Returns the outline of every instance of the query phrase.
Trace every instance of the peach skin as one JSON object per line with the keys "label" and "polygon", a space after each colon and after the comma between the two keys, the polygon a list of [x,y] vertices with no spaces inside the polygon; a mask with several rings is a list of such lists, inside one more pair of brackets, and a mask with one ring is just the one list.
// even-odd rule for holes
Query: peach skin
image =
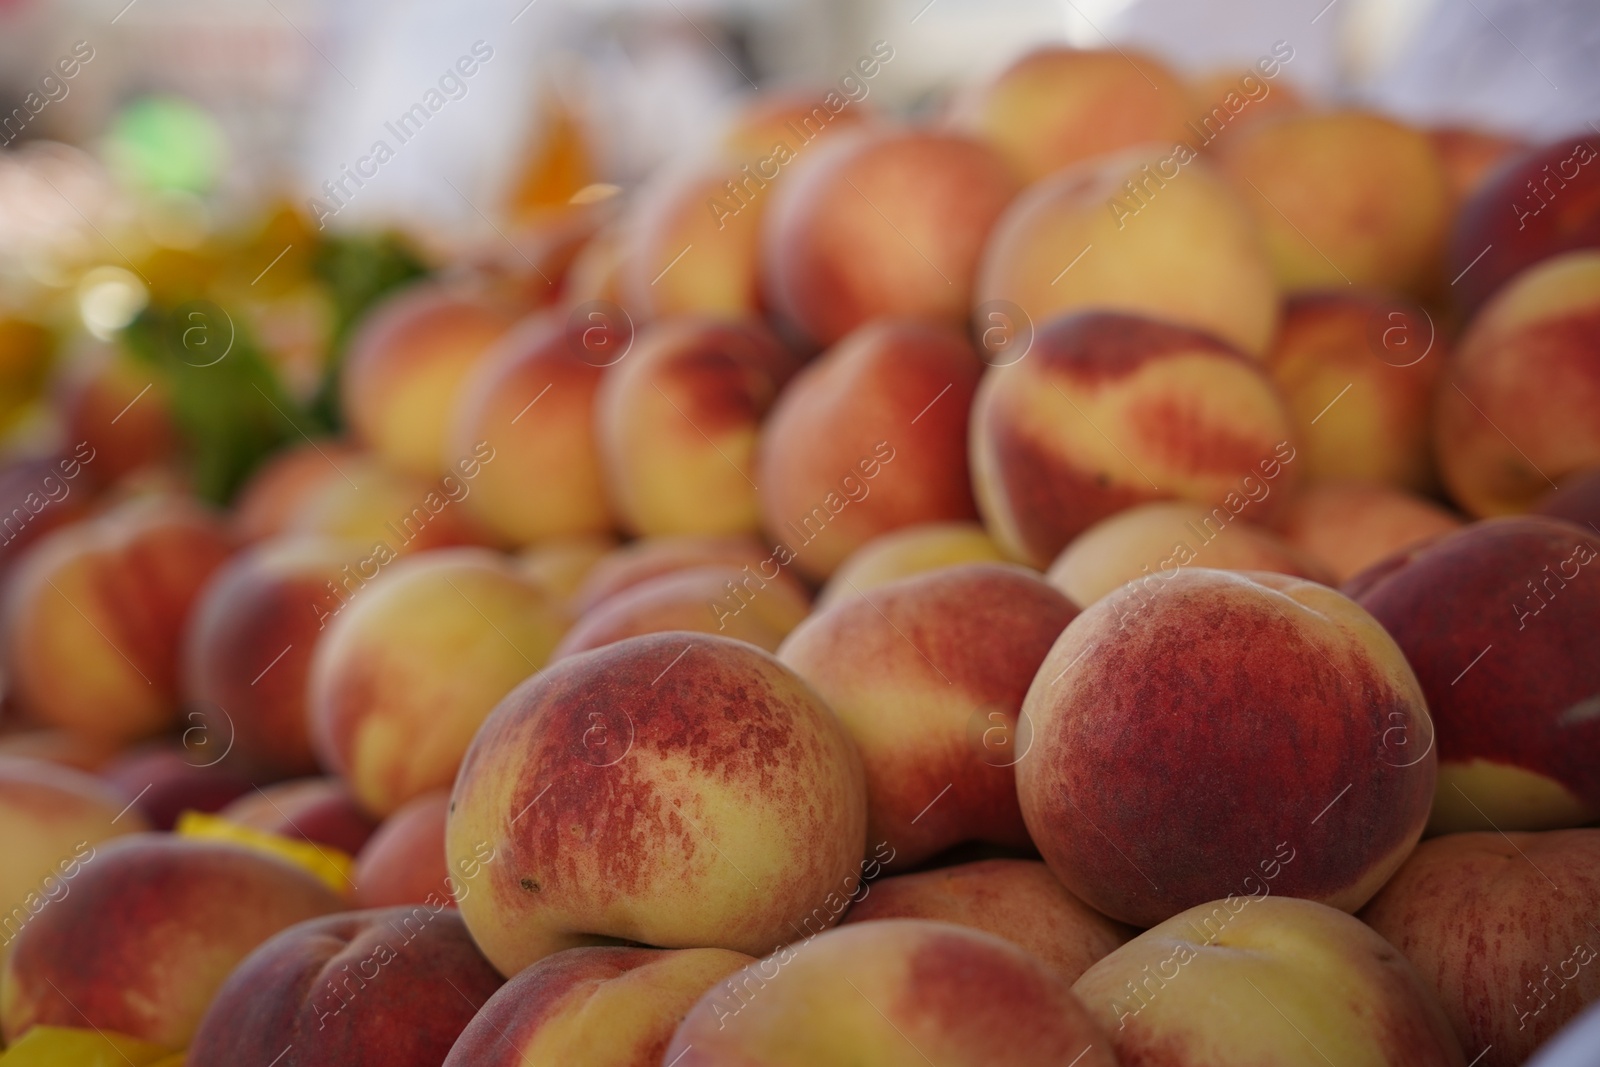
{"label": "peach skin", "polygon": [[1394,488],[1364,483],[1326,482],[1303,486],[1290,500],[1276,527],[1285,541],[1328,567],[1337,582],[1345,582],[1361,571],[1399,551],[1461,528],[1463,521],[1458,515],[1423,497]]}
{"label": "peach skin", "polygon": [[297,840],[332,846],[352,856],[360,852],[376,830],[378,823],[363,811],[344,782],[332,777],[311,777],[282,781],[251,789],[220,810],[218,815],[232,823]]}
{"label": "peach skin", "polygon": [[355,461],[360,452],[355,446],[337,440],[321,440],[287,448],[266,459],[242,487],[232,506],[233,525],[240,541],[253,542],[288,532],[304,503],[330,481],[341,478],[341,464]]}
{"label": "peach skin", "polygon": [[405,803],[380,824],[355,857],[353,901],[360,908],[377,908],[442,900],[449,906],[454,906],[451,874],[445,856],[444,836],[448,812],[448,790],[440,789],[423,794]]}
{"label": "peach skin", "polygon": [[[725,564],[746,570],[756,567],[772,555],[772,551],[757,537],[742,535],[708,536],[702,534],[641,538],[615,548],[594,563],[573,593],[572,602],[575,611],[581,616],[605,600],[632,586],[671,572],[700,567]],[[803,593],[803,588],[796,584],[796,593]]]}
{"label": "peach skin", "polygon": [[929,522],[900,528],[879,536],[863,545],[843,561],[819,593],[818,607],[824,606],[899,579],[957,564],[985,562],[999,563],[1010,562],[981,524],[974,522]]}

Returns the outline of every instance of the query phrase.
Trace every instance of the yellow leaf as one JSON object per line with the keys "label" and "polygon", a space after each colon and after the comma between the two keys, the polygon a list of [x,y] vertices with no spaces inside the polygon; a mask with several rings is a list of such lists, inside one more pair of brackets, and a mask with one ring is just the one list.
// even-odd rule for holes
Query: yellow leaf
{"label": "yellow leaf", "polygon": [[333,846],[294,839],[244,826],[216,816],[193,811],[184,811],[174,829],[181,836],[223,841],[266,853],[296,864],[321,880],[336,892],[345,893],[353,886],[349,878],[354,866],[352,857]]}

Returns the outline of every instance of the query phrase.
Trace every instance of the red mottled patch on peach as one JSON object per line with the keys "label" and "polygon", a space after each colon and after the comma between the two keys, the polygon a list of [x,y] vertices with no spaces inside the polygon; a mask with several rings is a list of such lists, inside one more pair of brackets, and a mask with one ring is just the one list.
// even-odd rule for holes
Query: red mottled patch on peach
{"label": "red mottled patch on peach", "polygon": [[1050,326],[1050,343],[1039,351],[1050,371],[1069,377],[1075,383],[1090,387],[1125,378],[1154,360],[1190,353],[1214,354],[1249,364],[1254,361],[1206,332],[1128,315],[1090,312],[1067,316]]}
{"label": "red mottled patch on peach", "polygon": [[1167,391],[1134,399],[1128,406],[1128,420],[1143,453],[1157,457],[1164,466],[1181,473],[1201,475],[1230,470],[1248,473],[1270,453],[1274,443],[1259,434],[1252,435],[1235,432],[1231,424],[1207,418],[1184,397]]}

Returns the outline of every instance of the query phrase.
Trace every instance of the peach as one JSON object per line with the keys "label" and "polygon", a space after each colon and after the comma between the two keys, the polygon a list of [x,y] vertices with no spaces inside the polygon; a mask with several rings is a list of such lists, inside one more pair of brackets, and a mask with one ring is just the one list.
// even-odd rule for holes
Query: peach
{"label": "peach", "polygon": [[761,252],[765,292],[772,308],[819,344],[831,344],[872,319],[882,317],[913,317],[954,326],[963,323],[970,309],[973,281],[988,232],[1020,187],[1017,177],[995,149],[962,135],[925,131],[850,130],[837,135],[805,155],[776,191],[764,221]]}
{"label": "peach", "polygon": [[1451,204],[1446,172],[1427,134],[1377,114],[1346,108],[1311,112],[1248,125],[1219,143],[1219,159],[1255,215],[1279,282],[1288,290],[1355,284],[1416,292],[1428,288],[1442,258]]}
{"label": "peach", "polygon": [[1187,145],[1145,145],[1085,161],[1037,181],[1013,202],[995,226],[984,253],[973,295],[979,312],[1001,306],[1037,333],[1064,313],[1091,310],[1143,315],[1207,333],[1256,356],[1266,351],[1278,318],[1278,290],[1262,240],[1245,204],[1227,182]]}
{"label": "peach", "polygon": [[1007,558],[981,524],[973,522],[930,522],[903,527],[878,536],[862,546],[845,559],[833,573],[819,595],[818,606],[825,606],[840,599],[854,597],[891,581],[962,563],[1008,562]]}
{"label": "peach", "polygon": [[1370,898],[1411,852],[1427,820],[1437,769],[1422,690],[1395,641],[1357,603],[1324,586],[1284,575],[1189,568],[1167,577],[1146,603],[1126,592],[1100,600],[1072,620],[1035,676],[1022,708],[1033,728],[1033,746],[1016,768],[1020,808],[1036,846],[1062,884],[1092,907],[1123,921],[1148,927],[1203,901],[1270,882],[1272,891],[1354,911]]}
{"label": "peach", "polygon": [[400,471],[428,481],[447,472],[445,444],[454,403],[474,369],[516,320],[510,310],[480,298],[450,291],[436,283],[420,282],[392,294],[367,313],[352,336],[339,378],[343,411],[355,437]]}
{"label": "peach", "polygon": [[520,572],[549,590],[564,602],[571,603],[591,571],[617,547],[616,539],[605,534],[565,538],[555,538],[524,549],[516,556],[516,565]]}
{"label": "peach", "polygon": [[1600,150],[1600,140],[1591,129],[1583,129],[1516,154],[1483,180],[1455,217],[1445,271],[1457,309],[1470,316],[1504,285],[1540,261],[1579,249],[1592,248],[1600,239],[1600,166],[1595,166]]}
{"label": "peach", "polygon": [[1600,738],[1596,693],[1600,691],[1600,638],[1592,624],[1600,605],[1600,585],[1583,572],[1600,557],[1600,534],[1557,520],[1532,517],[1481,522],[1395,555],[1351,579],[1344,588],[1386,627],[1417,674],[1437,731],[1439,773],[1430,831],[1556,829],[1600,819],[1600,763],[1592,757]]}
{"label": "peach", "polygon": [[363,811],[347,786],[336,778],[314,777],[288,780],[253,789],[219,811],[218,815],[229,821],[252,829],[314,844],[331,846],[353,856],[360,852],[376,830],[378,824]]}
{"label": "peach", "polygon": [[1430,128],[1427,133],[1446,175],[1452,205],[1451,218],[1456,220],[1459,209],[1491,178],[1498,166],[1514,156],[1526,151],[1529,146],[1523,141],[1476,127],[1455,125]]}
{"label": "peach", "polygon": [[574,593],[573,605],[580,614],[586,613],[604,600],[636,584],[675,571],[704,566],[725,564],[748,569],[769,560],[773,552],[755,537],[740,535],[713,536],[682,535],[643,538],[617,548],[604,556],[591,567]]}
{"label": "peach", "polygon": [[86,739],[64,730],[52,729],[36,729],[24,723],[12,721],[0,724],[0,757],[16,757],[91,773],[99,772],[117,753],[116,747]]}
{"label": "peach", "polygon": [[992,859],[886,878],[871,884],[840,924],[893,919],[917,919],[947,922],[992,934],[1019,946],[1048,965],[1065,981],[1074,982],[1088,967],[1130,939],[1137,931],[1097,913],[1068,892],[1043,864],[1034,860]]}
{"label": "peach", "polygon": [[967,92],[955,105],[955,125],[995,145],[1019,174],[1031,183],[1073,163],[1147,141],[1170,142],[1183,135],[1190,102],[1184,84],[1166,65],[1152,56],[1120,50],[1094,50],[1051,45],[1029,51],[993,78]]}
{"label": "peach", "polygon": [[622,310],[620,306],[624,299],[621,278],[628,235],[626,220],[616,220],[602,228],[578,249],[564,279],[563,303],[573,306],[602,304]]}
{"label": "peach", "polygon": [[839,928],[784,948],[713,986],[687,1015],[661,1060],[677,1067],[708,1067],[733,1063],[780,1067],[830,1063],[913,1064],[936,1063],[943,1067],[974,1067],[1002,1061],[1012,1067],[1114,1067],[1110,1041],[1066,985],[1046,964],[1000,938],[955,925],[917,920],[887,920]]}
{"label": "peach", "polygon": [[287,926],[341,910],[340,899],[309,873],[276,858],[228,844],[141,833],[105,845],[71,878],[69,893],[42,910],[18,935],[0,971],[0,1031],[13,1043],[33,1025],[101,1028],[176,1050],[187,1046],[215,994],[236,966],[260,944]]}
{"label": "peach", "polygon": [[317,768],[309,737],[305,693],[313,650],[337,601],[331,590],[358,553],[347,543],[327,539],[293,538],[264,541],[234,557],[215,572],[199,596],[188,624],[182,652],[182,690],[207,738],[215,740],[218,758],[227,743],[233,764],[278,777],[312,774]]}
{"label": "peach", "polygon": [[567,625],[564,609],[550,593],[519,574],[504,558],[480,549],[457,549],[423,554],[400,562],[346,604],[315,646],[306,697],[313,745],[321,762],[347,780],[361,805],[381,817],[423,792],[449,785],[472,737],[498,701],[525,677],[541,670]]}
{"label": "peach", "polygon": [[1600,914],[1600,829],[1576,829],[1541,833],[1457,833],[1423,842],[1360,916],[1403,953],[1437,995],[1466,1052],[1481,1055],[1480,1067],[1517,1067],[1587,1004],[1600,999],[1600,967],[1592,967],[1599,943],[1593,917]]}
{"label": "peach", "polygon": [[1434,423],[1434,442],[1443,479],[1452,497],[1470,513],[1482,517],[1526,512],[1538,498],[1567,476],[1600,465],[1600,422],[1592,416],[1600,402],[1600,250],[1570,253],[1540,262],[1502,287],[1471,321],[1439,390]]}
{"label": "peach", "polygon": [[1090,967],[1072,988],[1094,1018],[1109,1031],[1121,1064],[1331,1063],[1346,1067],[1464,1067],[1465,1057],[1436,998],[1415,969],[1380,936],[1351,916],[1313,901],[1273,897],[1263,894],[1237,894],[1191,908],[1150,929]]}
{"label": "peach", "polygon": [[905,319],[891,319],[861,327],[800,372],[778,400],[761,432],[756,475],[762,519],[769,535],[780,542],[779,566],[793,562],[800,572],[814,579],[826,578],[846,556],[876,536],[902,526],[929,521],[968,520],[977,517],[967,467],[968,414],[982,367],[967,342],[951,329]]}
{"label": "peach", "polygon": [[228,737],[212,735],[192,711],[187,718],[193,724],[184,730],[181,739],[162,738],[126,749],[99,770],[99,776],[122,795],[124,804],[141,814],[153,830],[171,831],[184,811],[218,812],[252,789],[250,780],[223,763]]}
{"label": "peach", "polygon": [[979,389],[972,408],[971,449],[974,486],[987,527],[1005,552],[1043,570],[1071,540],[1100,520],[1135,504],[1177,498],[1213,506],[1219,528],[1243,513],[1256,522],[1270,521],[1299,472],[1289,411],[1258,362],[1206,334],[1154,321],[1111,313],[1086,313],[1061,319],[1036,336],[1032,358],[990,370]]}
{"label": "peach", "polygon": [[1017,718],[1028,684],[1057,637],[1077,613],[1073,604],[1031,572],[1007,564],[964,564],[892,582],[858,598],[834,603],[801,623],[779,649],[779,659],[817,689],[857,744],[866,773],[869,841],[885,841],[896,856],[913,865],[958,843],[977,840],[1026,849],[1031,843],[1018,808],[1013,767],[1026,753],[1031,734]]}
{"label": "peach", "polygon": [[444,908],[401,907],[334,915],[303,922],[280,933],[251,953],[219,989],[184,1058],[188,1067],[226,1067],[280,1056],[282,1067],[429,1067],[440,1064],[459,1035],[503,981],[476,949],[456,913]]}
{"label": "peach", "polygon": [[596,428],[611,501],[622,524],[640,535],[729,534],[755,531],[759,525],[754,456],[760,423],[797,367],[797,360],[758,322],[719,323],[709,319],[675,318],[643,330],[629,358],[608,372],[597,397]]}
{"label": "peach", "polygon": [[1429,500],[1398,489],[1372,484],[1325,482],[1304,486],[1291,498],[1277,525],[1283,540],[1327,566],[1337,582],[1345,582],[1359,572],[1394,553],[1461,528],[1463,519]]}
{"label": "peach", "polygon": [[463,386],[447,439],[450,456],[475,456],[482,461],[466,503],[469,512],[500,537],[521,546],[556,537],[607,533],[612,524],[595,435],[595,399],[605,366],[626,356],[633,340],[632,327],[605,310],[581,313],[582,307],[564,320],[557,312],[536,314],[520,323],[488,355]]}
{"label": "peach", "polygon": [[1532,513],[1565,520],[1600,531],[1600,465],[1593,469],[1569,476],[1561,481],[1559,487],[1544,495],[1533,507]]}
{"label": "peach", "polygon": [[717,158],[692,165],[658,171],[639,192],[623,234],[619,273],[620,302],[644,319],[685,314],[735,319],[760,313],[760,236],[767,181],[727,159]]}
{"label": "peach", "polygon": [[[832,89],[800,87],[761,92],[737,108],[717,137],[716,146],[723,155],[764,175],[774,169],[766,164],[767,158],[784,167],[807,146],[828,134],[856,127],[874,119],[858,100],[848,99]],[[862,59],[862,76],[873,78],[882,67],[869,59]],[[882,50],[874,49],[878,59],[883,60]],[[788,154],[779,150],[781,144]]]}
{"label": "peach", "polygon": [[1264,56],[1251,68],[1219,68],[1189,82],[1190,115],[1184,138],[1205,147],[1227,131],[1262,120],[1302,113],[1308,109],[1305,97],[1290,84],[1274,81],[1282,69],[1281,59],[1286,52],[1292,62],[1293,50],[1284,40],[1274,44],[1274,56]]}
{"label": "peach", "polygon": [[588,1067],[658,1067],[676,1027],[698,999],[714,983],[754,961],[742,953],[713,948],[670,950],[615,946],[571,948],[542,959],[517,974],[486,1003],[455,1044],[443,1067],[518,1067],[525,1064],[584,1064]]}
{"label": "peach", "polygon": [[97,454],[85,443],[73,453],[15,458],[0,468],[0,577],[8,572],[29,546],[54,529],[81,520],[89,514],[95,483],[85,472],[85,458],[91,464]]}
{"label": "peach", "polygon": [[1202,505],[1184,502],[1160,502],[1134,506],[1104,519],[1073,539],[1052,564],[1046,579],[1079,607],[1086,607],[1131,581],[1147,588],[1157,587],[1179,567],[1191,566],[1234,571],[1270,571],[1334,585],[1332,573],[1314,558],[1284,542],[1270,531],[1249,521],[1219,525],[1217,516]]}
{"label": "peach", "polygon": [[221,521],[196,506],[176,499],[135,499],[93,519],[56,530],[40,540],[13,572],[6,586],[3,613],[5,670],[21,707],[39,722],[110,742],[125,742],[156,733],[176,722],[178,707],[178,665],[181,635],[201,588],[232,548]]}
{"label": "peach", "polygon": [[250,476],[233,503],[233,521],[235,530],[241,541],[252,542],[289,532],[305,501],[312,498],[331,482],[342,479],[344,464],[354,464],[361,471],[360,451],[348,443],[324,438],[288,448],[265,460]]}
{"label": "peach", "polygon": [[95,346],[67,370],[57,391],[56,404],[67,449],[94,457],[87,463],[91,479],[100,486],[109,486],[135,471],[172,460],[179,452],[179,437],[172,411],[172,400],[166,382],[134,358],[110,346]]}
{"label": "peach", "polygon": [[443,898],[449,906],[454,906],[450,870],[446,861],[444,840],[448,809],[448,791],[443,789],[425,793],[407,802],[385,819],[362,847],[355,860],[353,901],[360,909],[426,903],[430,897]]}
{"label": "peach", "polygon": [[767,581],[727,564],[678,570],[642,582],[606,599],[579,619],[562,639],[551,658],[557,659],[635,636],[672,630],[722,634],[774,653],[787,635],[809,614],[810,598],[790,580]]}
{"label": "peach", "polygon": [[369,453],[336,458],[337,476],[322,479],[309,487],[288,516],[281,534],[285,536],[312,536],[344,540],[367,552],[363,560],[449,546],[484,544],[490,540],[489,534],[476,523],[463,504],[472,491],[472,479],[493,456],[493,448],[485,445],[459,460],[460,476],[452,474],[430,483],[391,469]]}
{"label": "peach", "polygon": [[148,828],[145,818],[109,786],[87,774],[35,760],[8,756],[0,757],[0,836],[5,841],[6,863],[0,878],[0,957],[37,914],[72,893],[72,879],[96,854],[96,846],[120,835],[140,832]]}
{"label": "peach", "polygon": [[1268,372],[1284,393],[1305,451],[1305,476],[1318,481],[1341,480],[1368,481],[1426,493],[1436,485],[1430,438],[1430,415],[1435,389],[1448,357],[1444,339],[1438,335],[1431,316],[1410,300],[1371,292],[1322,291],[1297,294],[1287,301],[1282,325],[1267,357]]}
{"label": "peach", "polygon": [[750,645],[714,636],[674,632],[634,638],[558,661],[507,696],[479,731],[456,779],[446,841],[452,862],[486,841],[496,856],[483,885],[460,901],[461,913],[486,956],[507,976],[557,950],[623,939],[664,948],[719,947],[755,954],[793,940],[797,922],[827,897],[854,890],[865,845],[866,807],[861,765],[848,736],[817,693],[775,659]]}

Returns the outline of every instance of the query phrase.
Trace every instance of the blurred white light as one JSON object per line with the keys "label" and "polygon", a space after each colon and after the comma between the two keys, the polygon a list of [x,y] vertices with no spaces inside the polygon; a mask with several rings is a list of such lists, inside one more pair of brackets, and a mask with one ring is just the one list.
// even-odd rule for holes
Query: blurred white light
{"label": "blurred white light", "polygon": [[148,291],[139,277],[120,267],[104,265],[87,272],[79,282],[77,291],[79,312],[85,326],[94,337],[107,342],[121,329],[130,323],[148,303]]}

